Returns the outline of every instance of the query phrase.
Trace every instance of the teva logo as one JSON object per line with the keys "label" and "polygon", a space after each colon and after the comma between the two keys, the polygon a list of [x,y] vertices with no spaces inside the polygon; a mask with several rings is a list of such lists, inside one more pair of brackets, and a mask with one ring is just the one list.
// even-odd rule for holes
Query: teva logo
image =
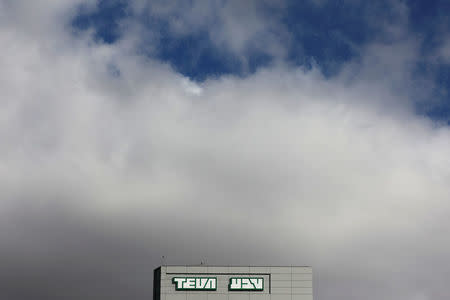
{"label": "teva logo", "polygon": [[264,287],[264,278],[260,277],[232,277],[231,279],[230,277],[229,287],[228,287],[230,291],[263,291]]}
{"label": "teva logo", "polygon": [[217,288],[217,278],[215,277],[174,277],[171,282],[175,284],[175,289],[178,290],[216,290]]}

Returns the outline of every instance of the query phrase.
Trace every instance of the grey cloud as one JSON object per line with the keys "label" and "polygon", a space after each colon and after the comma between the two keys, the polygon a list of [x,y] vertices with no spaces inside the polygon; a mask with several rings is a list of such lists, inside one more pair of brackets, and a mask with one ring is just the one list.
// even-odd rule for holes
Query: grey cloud
{"label": "grey cloud", "polygon": [[[189,2],[181,1],[157,1],[135,0],[131,2],[132,9],[139,14],[143,13],[157,20],[162,20],[168,24],[168,29],[173,35],[181,37],[192,34],[206,33],[213,44],[219,49],[224,49],[236,55],[245,67],[248,53],[257,50],[279,58],[285,56],[286,49],[283,43],[290,37],[277,18],[269,17],[266,10],[279,11],[285,9],[285,1],[274,1],[270,0],[260,1],[193,1]],[[151,40],[157,42],[157,37],[151,36]]]}

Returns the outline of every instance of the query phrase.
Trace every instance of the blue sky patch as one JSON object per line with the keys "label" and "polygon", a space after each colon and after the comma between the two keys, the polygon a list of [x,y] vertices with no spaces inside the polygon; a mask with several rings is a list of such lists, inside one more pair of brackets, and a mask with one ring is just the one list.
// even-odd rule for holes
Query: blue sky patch
{"label": "blue sky patch", "polygon": [[100,0],[98,3],[97,8],[92,11],[90,10],[84,5],[79,6],[77,14],[70,24],[75,30],[75,32],[80,31],[84,31],[89,29],[94,30],[94,37],[96,41],[110,44],[115,42],[121,37],[120,23],[128,14],[128,7],[126,1],[116,1]]}
{"label": "blue sky patch", "polygon": [[[365,46],[376,41],[390,43],[392,38],[386,31],[385,26],[400,24],[402,20],[402,11],[392,6],[392,1],[349,1],[345,0],[327,1],[314,1],[288,1],[286,6],[277,8],[261,5],[261,12],[268,21],[277,23],[287,35],[279,33],[279,43],[285,47],[286,55],[283,59],[290,65],[295,66],[310,67],[316,64],[326,77],[331,77],[339,73],[342,66],[360,56]],[[84,6],[80,6],[77,14],[71,22],[74,33],[93,30],[95,40],[102,43],[116,43],[125,33],[121,25],[125,19],[138,23],[150,33],[154,33],[152,41],[143,36],[139,52],[169,64],[178,72],[197,82],[230,74],[240,76],[245,76],[256,72],[259,68],[268,66],[277,59],[262,46],[251,47],[237,54],[226,47],[220,47],[212,41],[208,27],[198,28],[181,35],[173,33],[164,17],[150,15],[145,11],[139,14],[133,13],[125,0],[100,0],[95,10],[89,10]],[[406,5],[408,21],[405,29],[408,34],[416,37],[422,42],[420,50],[422,57],[417,63],[413,76],[430,78],[437,84],[433,95],[437,100],[420,107],[419,111],[435,119],[450,119],[449,82],[450,66],[439,62],[429,60],[442,45],[450,24],[449,18],[450,2],[441,0],[429,1],[410,0],[402,3]],[[112,74],[119,77],[120,73],[111,69]],[[217,2],[218,7],[225,2]]]}

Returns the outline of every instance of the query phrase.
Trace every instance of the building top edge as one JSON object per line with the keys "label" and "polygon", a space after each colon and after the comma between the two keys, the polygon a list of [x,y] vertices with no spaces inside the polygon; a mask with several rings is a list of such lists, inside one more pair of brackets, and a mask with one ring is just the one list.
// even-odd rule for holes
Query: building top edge
{"label": "building top edge", "polygon": [[155,268],[166,267],[295,267],[312,268],[312,266],[306,265],[214,265],[200,264],[192,265],[194,264],[188,265],[170,264],[166,264],[164,265],[160,265]]}

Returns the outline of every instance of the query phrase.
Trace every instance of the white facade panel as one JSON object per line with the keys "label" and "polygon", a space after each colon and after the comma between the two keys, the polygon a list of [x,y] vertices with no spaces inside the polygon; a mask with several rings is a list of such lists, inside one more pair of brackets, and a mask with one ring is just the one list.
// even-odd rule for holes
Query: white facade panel
{"label": "white facade panel", "polygon": [[271,275],[273,281],[284,281],[288,280],[288,281],[292,280],[292,274],[290,273],[275,273]]}
{"label": "white facade panel", "polygon": [[293,281],[302,280],[312,280],[312,273],[303,273],[301,274],[292,274],[292,279]]}
{"label": "white facade panel", "polygon": [[208,300],[228,300],[228,295],[226,294],[216,294],[218,293],[214,294],[210,293],[208,295]]}
{"label": "white facade panel", "polygon": [[270,270],[272,274],[288,274],[292,273],[292,267],[282,267],[274,266],[270,268],[272,270]]}
{"label": "white facade panel", "polygon": [[[312,267],[272,266],[209,266],[201,265],[199,266],[163,266],[155,270],[154,295],[154,300],[289,300],[312,300],[313,295],[312,284]],[[210,279],[214,277],[214,284],[211,283]]]}
{"label": "white facade panel", "polygon": [[292,295],[292,299],[297,300],[313,300],[313,296],[314,295],[310,294],[305,295],[307,294],[303,295]]}
{"label": "white facade panel", "polygon": [[269,294],[250,294],[250,300],[271,300],[271,295]]}
{"label": "white facade panel", "polygon": [[209,273],[229,273],[229,267],[227,266],[208,266],[207,268]]}
{"label": "white facade panel", "polygon": [[197,293],[193,294],[187,294],[186,300],[208,300],[208,295],[206,294]]}
{"label": "white facade panel", "polygon": [[167,271],[164,273],[186,273],[187,271],[187,267],[185,266],[164,266],[162,267],[166,269],[165,271]]}
{"label": "white facade panel", "polygon": [[253,273],[270,273],[270,267],[268,266],[250,266],[249,269],[250,272]]}
{"label": "white facade panel", "polygon": [[291,286],[294,288],[306,288],[304,287],[312,288],[312,280],[303,280],[301,281],[293,281],[291,282]]}
{"label": "white facade panel", "polygon": [[310,267],[292,267],[292,273],[310,273],[311,275],[312,271],[312,268]]}

